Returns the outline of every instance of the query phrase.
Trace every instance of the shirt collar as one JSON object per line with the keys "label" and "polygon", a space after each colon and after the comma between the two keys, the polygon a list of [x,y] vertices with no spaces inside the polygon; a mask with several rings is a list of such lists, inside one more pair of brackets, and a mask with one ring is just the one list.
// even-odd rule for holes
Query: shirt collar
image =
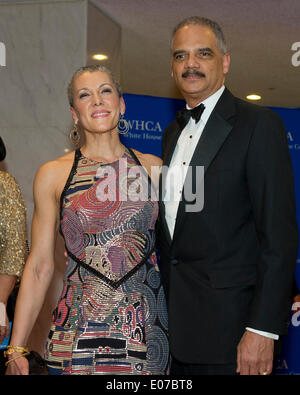
{"label": "shirt collar", "polygon": [[[198,103],[197,106],[201,103],[202,103],[205,105],[205,109],[202,114],[201,119],[204,123],[206,123],[214,108],[225,89],[225,87],[223,84],[221,88],[220,88],[213,94],[203,101]],[[187,104],[185,108],[190,109],[190,108]]]}

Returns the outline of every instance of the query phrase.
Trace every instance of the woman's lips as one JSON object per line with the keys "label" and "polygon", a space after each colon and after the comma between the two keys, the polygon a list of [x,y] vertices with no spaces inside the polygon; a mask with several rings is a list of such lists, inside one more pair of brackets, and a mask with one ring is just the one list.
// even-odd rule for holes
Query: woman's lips
{"label": "woman's lips", "polygon": [[91,116],[91,117],[95,119],[96,118],[104,118],[109,116],[110,114],[110,112],[108,111],[96,111],[92,113]]}

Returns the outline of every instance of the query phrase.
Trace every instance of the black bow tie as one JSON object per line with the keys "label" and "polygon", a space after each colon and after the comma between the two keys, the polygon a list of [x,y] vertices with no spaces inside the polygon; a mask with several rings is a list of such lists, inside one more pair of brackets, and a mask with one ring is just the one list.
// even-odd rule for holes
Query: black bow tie
{"label": "black bow tie", "polygon": [[186,108],[181,110],[177,112],[176,117],[177,120],[182,130],[184,128],[190,119],[191,116],[195,121],[197,123],[198,123],[205,108],[204,104],[202,102],[200,105],[190,110],[186,109]]}

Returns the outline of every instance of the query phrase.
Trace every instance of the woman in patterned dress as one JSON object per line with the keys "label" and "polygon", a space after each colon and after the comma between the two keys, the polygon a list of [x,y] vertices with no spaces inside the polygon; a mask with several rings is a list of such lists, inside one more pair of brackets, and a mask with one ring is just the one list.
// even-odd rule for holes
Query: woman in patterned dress
{"label": "woman in patterned dress", "polygon": [[[153,183],[157,185],[161,160],[153,155],[141,153],[126,147],[120,141],[118,128],[120,117],[125,113],[125,104],[118,84],[113,78],[109,70],[100,66],[82,67],[74,74],[69,87],[69,98],[76,136],[80,127],[84,134],[84,143],[81,148],[54,161],[46,163],[38,170],[34,184],[35,207],[32,225],[32,247],[25,268],[17,302],[11,345],[25,347],[31,330],[41,308],[53,273],[55,236],[58,229],[64,237],[68,259],[63,290],[53,315],[51,328],[45,347],[45,357],[50,374],[165,374],[169,363],[166,304],[155,252],[155,224],[158,213],[158,206]],[[28,363],[21,349],[9,355],[8,374],[28,374]]]}

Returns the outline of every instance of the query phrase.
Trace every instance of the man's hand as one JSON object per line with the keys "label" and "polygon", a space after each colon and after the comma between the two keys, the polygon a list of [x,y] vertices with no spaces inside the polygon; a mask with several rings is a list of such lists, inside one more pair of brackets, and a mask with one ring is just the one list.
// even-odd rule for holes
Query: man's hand
{"label": "man's hand", "polygon": [[240,375],[254,375],[271,374],[273,366],[274,346],[274,340],[270,338],[248,331],[246,331],[243,336],[237,348],[237,373],[240,373]]}

